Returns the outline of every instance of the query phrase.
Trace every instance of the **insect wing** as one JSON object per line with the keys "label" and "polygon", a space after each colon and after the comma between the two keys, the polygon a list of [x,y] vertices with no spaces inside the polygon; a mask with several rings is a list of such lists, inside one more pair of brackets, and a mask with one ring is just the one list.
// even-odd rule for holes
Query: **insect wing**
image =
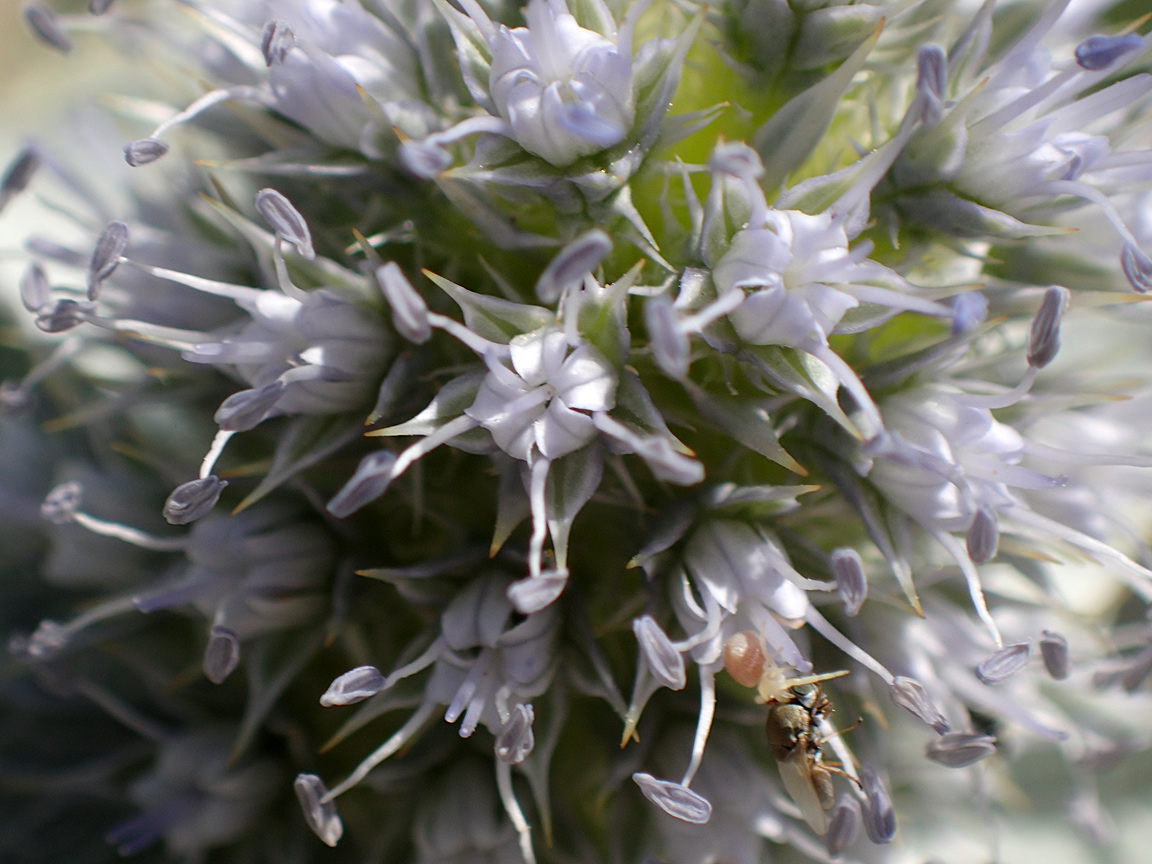
{"label": "insect wing", "polygon": [[827,816],[822,806],[812,781],[809,770],[809,755],[799,749],[786,759],[778,763],[784,786],[801,811],[802,815],[813,831],[819,835],[824,835],[827,830]]}

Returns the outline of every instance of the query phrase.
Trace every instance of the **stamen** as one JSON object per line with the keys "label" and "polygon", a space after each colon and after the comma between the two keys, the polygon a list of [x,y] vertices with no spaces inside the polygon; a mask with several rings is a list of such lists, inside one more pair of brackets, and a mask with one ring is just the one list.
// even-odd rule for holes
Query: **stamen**
{"label": "stamen", "polygon": [[280,20],[272,19],[266,23],[261,36],[261,51],[268,67],[282,64],[286,56],[296,44],[296,38],[293,29],[286,23]]}
{"label": "stamen", "polygon": [[3,177],[0,181],[0,213],[4,209],[11,199],[24,190],[40,167],[41,161],[33,147],[27,146],[21,150],[10,164]]}
{"label": "stamen", "polygon": [[163,508],[163,517],[172,525],[183,525],[196,521],[211,511],[217,502],[223,490],[229,484],[215,475],[209,475],[179,485],[168,497]]}
{"label": "stamen", "polygon": [[403,337],[417,344],[423,344],[431,337],[431,329],[427,304],[395,262],[389,262],[375,271],[377,282],[393,313],[393,325]]}
{"label": "stamen", "polygon": [[497,759],[510,765],[519,764],[530,754],[534,747],[535,742],[533,730],[534,712],[531,704],[519,703],[513,707],[507,720],[496,737],[494,748]]}
{"label": "stamen", "polygon": [[917,57],[917,71],[916,92],[922,99],[921,119],[928,124],[935,124],[942,115],[944,97],[947,84],[947,58],[944,51],[937,45],[927,45],[920,48]]}
{"label": "stamen", "polygon": [[238,664],[240,657],[240,646],[238,637],[234,632],[224,627],[216,626],[211,629],[208,643],[205,650],[202,667],[206,677],[214,684],[222,683]]}
{"label": "stamen", "polygon": [[1121,249],[1121,266],[1126,278],[1135,290],[1141,293],[1146,293],[1152,289],[1152,259],[1134,244],[1126,242]]}
{"label": "stamen", "polygon": [[884,666],[836,630],[813,606],[809,606],[805,614],[805,619],[816,631],[846,654],[872,671],[890,685],[894,682],[895,678]]}
{"label": "stamen", "polygon": [[672,303],[667,298],[659,297],[650,300],[644,304],[644,313],[645,325],[653,355],[661,369],[672,378],[683,379],[687,373],[689,362],[689,342],[687,335],[679,321]]}
{"label": "stamen", "polygon": [[694,485],[704,480],[704,468],[700,462],[674,450],[671,444],[663,436],[642,436],[613,418],[606,412],[597,411],[592,414],[593,423],[601,433],[624,444],[643,459],[658,479],[684,486]]}
{"label": "stamen", "polygon": [[849,546],[833,550],[830,560],[837,588],[844,603],[845,613],[848,617],[855,617],[867,596],[868,584],[862,561],[857,551]]}
{"label": "stamen", "polygon": [[999,534],[998,519],[994,510],[986,506],[982,506],[976,511],[971,524],[966,534],[966,550],[971,561],[975,564],[982,564],[993,559],[997,554]]}
{"label": "stamen", "polygon": [[1114,36],[1094,35],[1084,40],[1075,50],[1076,61],[1081,68],[1091,71],[1102,71],[1108,69],[1122,57],[1143,47],[1143,38],[1138,33],[1129,33],[1122,36]]}
{"label": "stamen", "polygon": [[119,823],[109,830],[104,838],[107,843],[115,847],[119,854],[126,857],[137,854],[162,839],[166,833],[195,811],[202,799],[202,793],[185,792],[151,807],[142,812]]}
{"label": "stamen", "polygon": [[986,318],[988,306],[987,296],[978,291],[971,291],[957,296],[952,302],[952,335],[957,336],[970,332],[983,323]]}
{"label": "stamen", "polygon": [[661,685],[672,690],[682,690],[686,684],[686,671],[683,656],[676,648],[660,626],[649,614],[633,620],[633,629],[643,656],[648,665],[649,670]]}
{"label": "stamen", "polygon": [[732,312],[742,304],[746,296],[743,290],[736,288],[729,290],[695,314],[684,318],[680,322],[680,329],[686,333],[700,333],[711,324]]}
{"label": "stamen", "polygon": [[308,225],[300,213],[282,193],[270,188],[259,190],[255,198],[255,208],[278,236],[293,246],[298,254],[308,260],[315,260],[315,254]]}
{"label": "stamen", "polygon": [[930,760],[951,768],[967,767],[995,753],[995,737],[959,732],[951,732],[929,742],[926,746],[925,753]]}
{"label": "stamen", "polygon": [[852,367],[826,345],[810,344],[801,348],[828,366],[837,380],[851,395],[860,411],[872,425],[869,438],[885,428],[878,409],[873,401],[871,396],[858,377]]}
{"label": "stamen", "polygon": [[343,833],[343,826],[331,797],[322,780],[315,774],[299,774],[294,781],[294,787],[308,825],[313,831],[326,845],[333,847],[337,844]]}
{"label": "stamen", "polygon": [[20,283],[20,291],[21,301],[27,311],[37,314],[51,302],[51,287],[48,282],[47,277],[42,267],[34,262],[29,265]]}
{"label": "stamen", "polygon": [[860,807],[855,798],[846,794],[842,794],[833,809],[828,821],[828,828],[826,838],[826,845],[828,853],[832,858],[836,858],[847,848],[854,843],[861,824],[861,812]]}
{"label": "stamen", "polygon": [[1039,644],[1042,658],[1046,669],[1051,677],[1055,680],[1065,680],[1069,673],[1069,652],[1067,640],[1061,635],[1044,629]]}
{"label": "stamen", "polygon": [[26,649],[29,655],[37,659],[48,657],[63,648],[72,636],[91,625],[126,612],[135,611],[134,598],[130,596],[124,596],[105,601],[88,609],[70,621],[63,624],[50,620],[43,620],[29,638]]}
{"label": "stamen", "polygon": [[970,596],[978,616],[985,624],[997,646],[1003,646],[1003,641],[997,626],[988,609],[978,571],[965,550],[951,534],[931,527],[930,533],[945,549],[954,560],[964,576],[968,586]]}
{"label": "stamen", "polygon": [[337,518],[344,518],[384,494],[394,477],[393,470],[397,460],[396,454],[389,450],[381,450],[364,456],[355,473],[328,504],[326,509]]}
{"label": "stamen", "polygon": [[381,692],[391,688],[398,681],[411,676],[434,664],[444,651],[446,644],[444,638],[441,636],[436,638],[420,656],[411,662],[395,669],[389,674],[381,688]]}
{"label": "stamen", "polygon": [[999,684],[1021,671],[1027,663],[1030,655],[1030,647],[1028,643],[1017,643],[1004,647],[982,662],[976,668],[976,675],[981,682],[990,685]]}
{"label": "stamen", "polygon": [[890,683],[889,692],[894,703],[904,708],[932,728],[939,734],[947,733],[951,727],[940,710],[932,703],[922,685],[916,680],[899,675]]}
{"label": "stamen", "polygon": [[491,133],[513,138],[511,126],[499,117],[482,115],[466,119],[446,130],[432,134],[420,141],[406,140],[401,144],[399,154],[402,164],[415,176],[424,180],[433,180],[452,165],[452,156],[444,149],[445,145],[475,134]]}
{"label": "stamen", "polygon": [[92,320],[93,306],[89,303],[82,303],[67,298],[58,300],[49,307],[42,307],[35,321],[36,326],[45,333],[52,334],[63,332],[72,329],[82,323]]}
{"label": "stamen", "polygon": [[497,760],[496,765],[496,775],[499,794],[504,808],[518,835],[520,851],[525,864],[535,864],[535,858],[531,840],[531,829],[522,811],[514,793],[511,776],[511,765],[505,761]]}
{"label": "stamen", "polygon": [[110,277],[119,265],[121,257],[127,246],[129,235],[127,224],[115,220],[107,225],[98,240],[89,265],[87,279],[87,299],[94,302],[98,296],[103,281]]}
{"label": "stamen", "polygon": [[1027,355],[1027,360],[1030,367],[1040,369],[1046,367],[1056,356],[1060,347],[1060,327],[1064,313],[1070,300],[1070,292],[1065,288],[1051,285],[1046,291],[1040,307],[1031,325]]}
{"label": "stamen", "polygon": [[708,800],[681,784],[658,779],[647,773],[638,772],[633,774],[632,778],[646,798],[666,813],[680,820],[694,824],[705,824],[711,819],[712,807]]}
{"label": "stamen", "polygon": [[546,484],[551,461],[539,456],[531,465],[530,494],[529,493],[532,523],[532,532],[529,545],[529,570],[531,578],[539,578],[541,574],[544,542],[547,535],[547,527]]}
{"label": "stamen", "polygon": [[356,785],[362,780],[379,764],[401,749],[432,716],[438,710],[435,703],[427,701],[422,703],[408,721],[378,748],[361,762],[349,777],[319,798],[319,804],[326,804]]}
{"label": "stamen", "polygon": [[[394,480],[400,476],[417,461],[425,455],[450,440],[478,426],[478,422],[463,414],[443,425],[417,443],[411,445],[399,454],[390,473],[390,480]],[[378,433],[370,432],[364,437],[379,437]]]}
{"label": "stamen", "polygon": [[238,432],[252,429],[265,419],[283,394],[285,385],[281,380],[277,379],[261,387],[239,391],[225,399],[218,408],[213,419],[222,431]]}
{"label": "stamen", "polygon": [[41,41],[65,54],[69,53],[73,47],[73,42],[67,34],[53,11],[43,3],[35,2],[25,6],[23,12],[26,21]]}
{"label": "stamen", "polygon": [[155,138],[145,138],[127,143],[123,149],[125,160],[131,167],[138,167],[156,162],[167,154],[170,148],[166,142]]}
{"label": "stamen", "polygon": [[1020,533],[1020,526],[1038,530],[1044,540],[1055,538],[1067,542],[1101,562],[1113,564],[1123,581],[1140,597],[1146,602],[1152,602],[1152,572],[1138,564],[1113,547],[1097,539],[1023,507],[1012,506],[1001,510],[1001,516],[1014,520],[1013,533]]}
{"label": "stamen", "polygon": [[359,667],[343,674],[334,680],[319,700],[322,706],[327,707],[351,705],[375,695],[383,690],[387,680],[376,667],[368,665]]}
{"label": "stamen", "polygon": [[192,119],[204,111],[220,103],[234,99],[241,99],[255,102],[270,108],[274,107],[270,95],[260,88],[251,86],[240,85],[229,88],[212,91],[197,99],[186,108],[172,116],[154,129],[148,139],[159,139],[168,129]]}
{"label": "stamen", "polygon": [[181,551],[187,548],[189,541],[187,536],[171,537],[157,537],[129,526],[103,520],[78,511],[73,518],[75,522],[93,533],[121,540],[141,548],[157,551]]}
{"label": "stamen", "polygon": [[680,783],[686,788],[690,785],[701,763],[715,713],[716,700],[714,672],[711,667],[699,666],[699,673],[701,692],[701,704],[693,744],[690,762]]}
{"label": "stamen", "polygon": [[220,430],[214,437],[213,441],[201,464],[199,475],[202,480],[210,476],[217,460],[222,453],[225,446],[232,436],[237,433],[227,430]]}
{"label": "stamen", "polygon": [[[508,346],[488,341],[454,319],[434,312],[428,312],[428,320],[431,326],[448,333],[474,352],[482,357],[507,357],[509,353]],[[428,275],[428,271],[423,271]]]}
{"label": "stamen", "polygon": [[571,241],[552,259],[536,283],[535,292],[540,301],[550,305],[556,302],[563,293],[579,286],[586,275],[593,271],[612,250],[613,244],[609,234],[595,227]]}
{"label": "stamen", "polygon": [[888,792],[876,771],[869,765],[864,765],[861,771],[862,786],[865,795],[864,812],[864,826],[869,839],[875,844],[886,844],[893,839],[896,829],[895,813]]}
{"label": "stamen", "polygon": [[53,524],[60,525],[70,523],[74,520],[82,501],[83,488],[78,482],[72,481],[54,487],[45,498],[40,508],[41,517]]}
{"label": "stamen", "polygon": [[530,576],[512,583],[507,589],[506,596],[518,613],[530,615],[545,609],[557,600],[567,586],[569,571],[565,568],[545,571],[537,576]]}

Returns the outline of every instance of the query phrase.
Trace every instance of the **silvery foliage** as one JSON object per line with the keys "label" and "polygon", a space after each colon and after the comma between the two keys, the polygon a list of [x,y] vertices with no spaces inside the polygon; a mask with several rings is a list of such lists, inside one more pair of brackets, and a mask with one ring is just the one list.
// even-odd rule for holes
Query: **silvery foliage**
{"label": "silvery foliage", "polygon": [[[26,144],[0,179],[0,219],[26,260],[12,279],[12,314],[25,316],[0,353],[0,597],[12,661],[0,701],[20,719],[0,735],[4,764],[39,764],[0,807],[4,836],[76,861],[163,847],[181,860],[403,861],[761,861],[780,843],[814,860],[876,861],[948,857],[951,837],[969,835],[990,860],[1022,807],[1102,844],[1117,830],[1094,775],[1151,740],[1147,437],[1151,399],[1142,294],[1152,288],[1152,163],[1147,39],[1105,14],[1113,3],[1023,2],[1001,18],[989,4],[648,0],[156,0],[140,4],[91,2],[88,15],[33,2],[23,13],[33,38],[78,58],[102,38],[165,70],[116,104],[119,127],[84,114],[74,140]],[[766,705],[803,708],[808,736],[778,760],[764,737]]]}

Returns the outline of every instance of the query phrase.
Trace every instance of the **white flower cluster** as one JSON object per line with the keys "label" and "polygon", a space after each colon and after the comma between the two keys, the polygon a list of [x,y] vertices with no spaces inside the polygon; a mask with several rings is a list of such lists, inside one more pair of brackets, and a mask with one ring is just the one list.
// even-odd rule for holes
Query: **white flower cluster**
{"label": "white flower cluster", "polygon": [[[800,0],[125,0],[66,15],[39,1],[24,7],[28,27],[49,49],[80,54],[105,37],[164,72],[117,105],[120,140],[82,127],[83,149],[38,141],[18,152],[0,182],[0,216],[26,264],[12,311],[36,325],[0,356],[0,562],[10,661],[0,701],[25,730],[0,732],[0,759],[51,754],[0,816],[1,833],[39,848],[44,820],[65,837],[57,861],[137,854],[158,842],[185,861],[535,861],[708,862],[989,860],[1028,807],[1101,846],[1118,834],[1108,810],[1126,791],[1097,781],[1110,764],[1152,750],[1152,568],[1144,293],[1152,289],[1152,57],[1144,21],[1117,23],[1125,3],[1022,0],[1003,12],[957,0],[856,3]],[[77,777],[99,780],[101,810],[76,797]],[[40,212],[40,234],[23,236],[17,209]]]}

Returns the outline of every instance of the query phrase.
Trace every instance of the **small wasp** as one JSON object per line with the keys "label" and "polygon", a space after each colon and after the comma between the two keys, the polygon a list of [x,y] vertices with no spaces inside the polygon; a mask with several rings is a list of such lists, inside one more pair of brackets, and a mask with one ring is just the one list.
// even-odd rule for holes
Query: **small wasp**
{"label": "small wasp", "polygon": [[826,833],[828,824],[826,812],[834,806],[835,796],[831,774],[836,773],[854,780],[840,769],[823,764],[820,747],[827,739],[817,738],[820,725],[832,712],[832,705],[822,691],[821,682],[848,674],[844,671],[788,679],[783,669],[767,657],[758,635],[751,631],[742,631],[729,638],[724,649],[725,667],[731,676],[743,685],[757,688],[760,700],[768,705],[766,732],[771,751],[778,763],[784,785],[812,829],[819,835]]}

